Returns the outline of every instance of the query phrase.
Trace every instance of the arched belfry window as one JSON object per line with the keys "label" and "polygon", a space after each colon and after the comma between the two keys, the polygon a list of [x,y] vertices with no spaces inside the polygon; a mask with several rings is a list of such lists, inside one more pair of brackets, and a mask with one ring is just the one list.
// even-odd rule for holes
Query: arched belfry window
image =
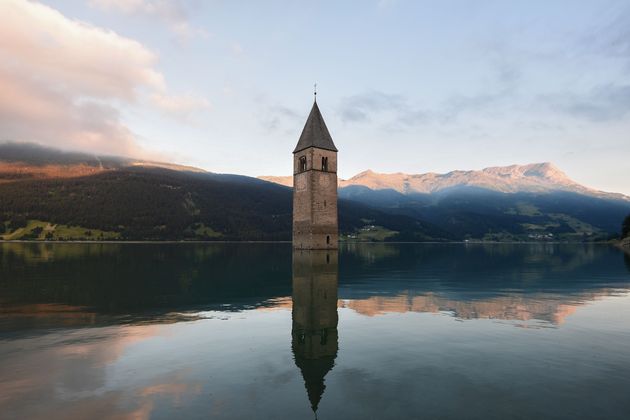
{"label": "arched belfry window", "polygon": [[322,171],[328,171],[328,157],[322,157]]}
{"label": "arched belfry window", "polygon": [[307,170],[307,161],[306,156],[301,156],[299,159],[299,172],[303,172]]}

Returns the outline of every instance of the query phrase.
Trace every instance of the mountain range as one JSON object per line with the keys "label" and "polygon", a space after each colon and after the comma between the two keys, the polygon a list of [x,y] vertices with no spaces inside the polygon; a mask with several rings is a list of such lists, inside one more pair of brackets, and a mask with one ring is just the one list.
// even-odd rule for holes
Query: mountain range
{"label": "mountain range", "polygon": [[[472,170],[466,171],[459,170],[442,174],[432,173],[416,174],[394,173],[377,173],[371,170],[364,171],[346,180],[339,180],[340,189],[357,186],[364,187],[374,190],[391,190],[405,195],[438,193],[447,189],[463,187],[475,187],[503,193],[551,193],[561,191],[570,192],[605,199],[625,201],[630,201],[630,197],[617,193],[605,192],[586,187],[574,181],[552,163],[547,162],[522,165],[514,165],[502,167],[491,167],[476,171]],[[292,187],[292,176],[260,176],[261,179]]]}
{"label": "mountain range", "polygon": [[[491,167],[477,171],[454,171],[444,174],[429,173],[423,174],[398,173],[384,174],[366,170],[349,179],[339,181],[339,196],[365,204],[390,214],[407,215],[439,227],[460,239],[511,240],[574,240],[606,237],[618,233],[621,220],[630,208],[630,197],[620,194],[601,191],[586,187],[574,181],[552,163],[535,163],[526,165],[514,165],[503,167]],[[287,186],[291,185],[292,177],[262,176],[261,179]]]}
{"label": "mountain range", "polygon": [[[164,163],[57,150],[32,144],[0,143],[0,239],[61,240],[65,239],[176,240],[291,240],[291,177],[251,177],[207,172],[197,168]],[[382,174],[366,171],[339,183],[339,223],[343,240],[395,241],[502,240],[602,240],[617,234],[623,219],[630,211],[630,199],[624,195],[599,191],[580,185],[550,163],[488,168],[480,171],[455,171],[445,174]]]}

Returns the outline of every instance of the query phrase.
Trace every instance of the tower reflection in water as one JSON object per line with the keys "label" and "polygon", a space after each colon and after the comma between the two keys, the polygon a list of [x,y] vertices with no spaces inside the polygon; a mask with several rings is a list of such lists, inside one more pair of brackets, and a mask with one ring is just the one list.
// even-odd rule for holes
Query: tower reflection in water
{"label": "tower reflection in water", "polygon": [[293,254],[292,315],[292,347],[295,363],[301,371],[312,408],[315,414],[325,389],[325,376],[332,370],[338,350],[338,336],[337,327],[338,323],[337,302],[338,276],[338,256],[337,251],[319,251],[315,250],[303,251],[296,250]]}

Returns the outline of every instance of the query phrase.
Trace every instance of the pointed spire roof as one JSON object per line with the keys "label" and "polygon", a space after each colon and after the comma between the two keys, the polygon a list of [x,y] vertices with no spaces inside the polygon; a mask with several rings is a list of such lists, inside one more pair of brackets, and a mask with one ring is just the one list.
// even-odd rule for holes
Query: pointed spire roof
{"label": "pointed spire roof", "polygon": [[315,101],[309,115],[296,147],[292,153],[296,153],[310,147],[316,147],[337,152],[338,150],[335,146],[331,136],[327,128],[316,101]]}
{"label": "pointed spire roof", "polygon": [[309,400],[311,404],[312,411],[316,413],[320,402],[326,388],[325,383],[325,377],[329,371],[333,370],[336,353],[331,356],[326,356],[314,359],[307,359],[301,355],[295,354],[295,363],[300,368]]}

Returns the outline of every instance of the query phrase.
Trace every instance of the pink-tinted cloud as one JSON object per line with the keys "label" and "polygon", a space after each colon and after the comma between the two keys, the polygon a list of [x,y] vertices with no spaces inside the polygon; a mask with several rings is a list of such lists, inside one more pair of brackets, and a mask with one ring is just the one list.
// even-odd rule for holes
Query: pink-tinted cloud
{"label": "pink-tinted cloud", "polygon": [[205,98],[191,94],[173,96],[157,93],[151,95],[151,100],[154,106],[166,113],[182,120],[188,120],[188,116],[198,110],[210,108],[210,103]]}
{"label": "pink-tinted cloud", "polygon": [[[88,328],[66,333],[62,340],[55,334],[39,337],[41,345],[24,351],[10,351],[3,367],[14,366],[5,370],[0,385],[0,412],[11,418],[41,419],[50,417],[50,413],[54,413],[54,418],[82,419],[87,418],[132,419],[150,419],[155,400],[168,401],[179,404],[202,393],[202,384],[189,379],[189,371],[173,369],[162,375],[149,374],[139,377],[138,383],[126,384],[115,389],[108,388],[108,367],[116,365],[125,353],[132,352],[134,345],[165,333],[164,326],[160,325],[107,326],[96,330]],[[23,339],[7,343],[9,349],[24,347]],[[36,405],[24,401],[38,401]]]}
{"label": "pink-tinted cloud", "polygon": [[206,31],[190,24],[185,6],[183,0],[91,0],[90,4],[95,7],[102,10],[122,13],[128,15],[136,15],[145,16],[158,19],[166,24],[171,31],[179,38],[185,40],[197,35],[206,37],[208,35]]}
{"label": "pink-tinted cloud", "polygon": [[[121,105],[141,106],[147,104],[164,111],[164,107],[154,103],[150,95],[160,95],[176,101],[178,97],[168,93],[164,77],[156,68],[157,56],[139,42],[119,35],[111,31],[68,18],[52,8],[35,2],[19,0],[3,0],[0,4],[0,12],[3,22],[0,28],[0,140],[30,141],[60,147],[134,156],[146,154],[139,146],[131,129],[124,124],[119,109]],[[184,112],[193,112],[199,101],[171,113],[178,117]]]}

